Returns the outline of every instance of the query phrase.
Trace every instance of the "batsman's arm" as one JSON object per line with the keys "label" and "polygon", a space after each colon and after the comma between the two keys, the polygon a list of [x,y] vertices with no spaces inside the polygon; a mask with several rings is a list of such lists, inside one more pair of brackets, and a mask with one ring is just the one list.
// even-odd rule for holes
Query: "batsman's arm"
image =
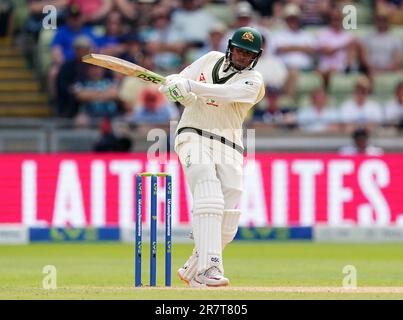
{"label": "batsman's arm", "polygon": [[229,84],[217,84],[203,83],[195,81],[189,80],[191,90],[196,96],[210,98],[214,98],[218,99],[222,101],[231,102],[238,102],[243,103],[254,104],[261,100],[264,94],[264,87],[263,82],[258,76],[247,79],[241,79],[236,82]]}

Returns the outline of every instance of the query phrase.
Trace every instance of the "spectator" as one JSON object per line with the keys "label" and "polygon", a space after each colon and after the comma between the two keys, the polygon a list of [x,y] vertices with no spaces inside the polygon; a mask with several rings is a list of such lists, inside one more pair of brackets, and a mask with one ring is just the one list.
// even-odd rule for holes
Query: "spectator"
{"label": "spectator", "polygon": [[131,151],[133,147],[133,143],[132,139],[128,136],[120,136],[122,137],[118,137],[118,140],[116,146],[116,152],[129,152]]}
{"label": "spectator", "polygon": [[[20,41],[21,47],[24,55],[32,67],[37,68],[39,60],[37,56],[38,54],[37,45],[39,38],[40,33],[43,29],[44,14],[43,11],[44,7],[50,5],[54,6],[57,10],[57,19],[64,16],[63,14],[68,4],[68,0],[25,0],[28,11],[28,15],[24,22],[22,27],[22,31]],[[4,21],[1,16],[0,21]]]}
{"label": "spectator", "polygon": [[124,31],[124,26],[122,16],[118,11],[113,11],[106,17],[105,30],[105,35],[101,36],[96,39],[97,43],[100,53],[115,56],[120,56],[125,50],[125,46],[122,42],[122,38]]}
{"label": "spectator", "polygon": [[125,21],[128,21],[133,27],[138,28],[147,27],[152,21],[151,15],[153,14],[153,9],[158,8],[169,12],[179,7],[180,5],[180,0],[113,0],[115,8],[124,16]]}
{"label": "spectator", "polygon": [[394,100],[388,101],[385,106],[385,119],[387,124],[390,125],[396,126],[401,129],[403,129],[403,81],[397,84],[395,91],[395,96]]}
{"label": "spectator", "polygon": [[249,0],[248,2],[252,5],[253,9],[257,11],[261,17],[272,17],[274,14],[274,10],[275,12],[274,6],[280,1],[276,0]]}
{"label": "spectator", "polygon": [[194,61],[207,53],[211,51],[221,51],[221,43],[225,34],[226,27],[223,24],[219,23],[212,27],[209,33],[209,38],[208,43],[201,48],[194,51],[192,56],[191,58],[187,57],[189,61]]}
{"label": "spectator", "polygon": [[135,5],[135,19],[132,21],[134,22],[133,26],[135,30],[139,30],[142,28],[146,27],[152,23],[152,18],[153,10],[157,5],[160,6],[160,1],[162,0],[133,0],[136,2]]}
{"label": "spectator", "polygon": [[301,2],[301,22],[303,26],[310,25],[325,25],[325,19],[328,14],[330,10],[330,4],[331,0],[303,0],[305,1],[298,1]]}
{"label": "spectator", "polygon": [[239,2],[238,2],[235,9],[236,17],[235,25],[232,27],[235,28],[250,26],[255,23],[254,22],[254,13],[255,15],[253,8],[248,1],[241,1]]}
{"label": "spectator", "polygon": [[66,18],[66,24],[59,27],[56,33],[51,45],[51,49],[52,59],[54,64],[60,64],[66,61],[72,60],[74,58],[73,43],[76,38],[81,35],[85,35],[95,42],[96,38],[92,31],[90,27],[84,25],[83,17],[78,7],[73,5],[67,9]]}
{"label": "spectator", "polygon": [[129,21],[132,25],[137,17],[136,7],[136,3],[134,1],[130,0],[114,0],[114,7],[123,15],[124,19],[128,21]]}
{"label": "spectator", "polygon": [[392,35],[389,30],[389,15],[385,12],[381,12],[376,15],[375,20],[376,31],[364,37],[362,42],[366,50],[368,57],[368,61],[371,65],[372,71],[376,73],[397,71],[401,70],[401,57],[403,50],[401,41],[399,38]]}
{"label": "spectator", "polygon": [[107,15],[109,14],[112,9],[113,5],[113,0],[70,0],[70,5],[76,5],[79,9],[83,16],[84,22],[88,24],[102,24]]}
{"label": "spectator", "polygon": [[344,147],[340,148],[339,153],[341,155],[347,156],[362,155],[375,156],[379,156],[383,155],[383,151],[381,148],[370,145],[368,141],[369,139],[369,133],[367,129],[363,128],[358,128],[353,132],[352,137],[353,143]]}
{"label": "spectator", "polygon": [[248,3],[250,3],[254,11],[258,13],[259,17],[259,25],[263,26],[271,30],[279,29],[280,28],[284,28],[285,25],[282,17],[283,7],[283,1],[277,0],[248,0]]}
{"label": "spectator", "polygon": [[121,54],[120,58],[132,62],[136,64],[140,64],[140,61],[142,61],[144,57],[144,43],[136,33],[129,33],[122,38],[122,41],[125,46],[125,51]]}
{"label": "spectator", "polygon": [[185,50],[186,45],[176,32],[174,32],[170,23],[171,20],[169,12],[164,9],[159,8],[155,8],[152,18],[152,26],[143,30],[141,33],[141,37],[144,42],[148,51],[154,54],[155,64],[158,69],[168,72],[176,71],[182,65],[182,56]]}
{"label": "spectator", "polygon": [[59,117],[76,117],[78,110],[78,102],[72,92],[73,85],[84,80],[86,76],[86,64],[81,61],[82,57],[91,52],[93,47],[91,39],[86,36],[79,36],[74,41],[73,45],[75,54],[75,58],[73,60],[65,62],[61,67],[56,80],[57,91],[56,110],[55,114]]}
{"label": "spectator", "polygon": [[309,132],[334,132],[339,129],[339,121],[340,123],[338,112],[332,108],[328,104],[328,98],[326,93],[321,87],[320,89],[314,90],[311,94],[311,105],[303,108],[299,109],[297,113],[297,121],[299,126],[301,130]]}
{"label": "spectator", "polygon": [[371,86],[367,77],[360,77],[356,83],[354,91],[354,99],[348,100],[341,105],[340,110],[341,120],[347,131],[352,131],[358,126],[363,127],[367,127],[368,129],[372,129],[383,122],[383,116],[382,111],[378,103],[369,99],[368,98]]}
{"label": "spectator", "polygon": [[[135,77],[125,77],[122,82],[119,88],[119,99],[123,102],[123,106],[126,113],[131,113],[136,111],[140,102],[140,92],[151,85]],[[152,55],[148,53],[144,54],[138,64],[149,70],[155,70],[154,60]]]}
{"label": "spectator", "polygon": [[132,147],[132,140],[128,137],[124,136],[120,137],[117,137],[112,128],[111,120],[107,117],[102,119],[99,126],[100,132],[100,138],[96,142],[94,146],[94,152],[129,152]]}
{"label": "spectator", "polygon": [[[199,7],[197,0],[182,0],[182,8],[174,12],[172,18],[172,28],[174,33],[185,42],[194,47],[202,47],[207,41],[210,29],[216,22],[215,18],[202,8]],[[196,27],[190,27],[192,26],[198,26]]]}
{"label": "spectator", "polygon": [[331,10],[329,16],[329,27],[327,27],[318,34],[319,65],[319,71],[323,79],[323,84],[326,90],[328,89],[331,76],[334,72],[349,72],[353,67],[355,58],[359,58],[361,65],[360,70],[368,74],[369,67],[364,57],[362,47],[360,44],[350,33],[343,30],[342,23],[343,16],[340,10],[336,8]]}
{"label": "spectator", "polygon": [[[287,68],[283,61],[277,56],[270,53],[270,51],[264,51],[255,68],[255,70],[259,71],[262,75],[265,86],[276,88],[279,90],[283,88],[288,76]],[[263,42],[262,46],[265,47],[266,39],[265,37],[262,37]]]}
{"label": "spectator", "polygon": [[80,126],[85,126],[92,125],[101,118],[105,117],[112,118],[118,114],[118,106],[117,102],[118,96],[118,91],[117,84],[111,79],[105,77],[105,69],[100,67],[88,64],[86,68],[87,69],[86,78],[83,82],[79,82],[74,86],[73,93],[80,104],[79,109],[79,114],[76,119],[76,124]]}
{"label": "spectator", "polygon": [[13,10],[13,4],[11,0],[2,0],[0,7],[0,37],[4,37],[8,35],[10,32],[9,28],[10,24],[10,21]]}
{"label": "spectator", "polygon": [[403,1],[401,0],[375,0],[375,8],[376,12],[381,11],[385,11],[389,13],[390,15],[391,24],[396,25],[403,25]]}
{"label": "spectator", "polygon": [[266,28],[264,28],[254,22],[254,12],[252,6],[248,2],[244,1],[240,1],[236,6],[236,18],[233,26],[228,30],[223,39],[221,43],[221,52],[225,52],[228,45],[228,41],[232,36],[235,30],[242,27],[252,27],[258,30],[261,34],[266,40],[266,47],[263,47],[263,52],[267,51],[267,48],[271,49],[271,45],[267,44],[270,39]]}
{"label": "spectator", "polygon": [[77,6],[73,5],[67,8],[66,24],[59,27],[52,42],[51,47],[52,66],[50,68],[48,74],[48,79],[49,93],[51,97],[55,97],[55,81],[60,68],[63,63],[74,59],[74,52],[73,45],[74,41],[78,36],[83,35],[87,36],[95,43],[96,39],[94,34],[92,33],[92,29],[84,25],[83,17]]}
{"label": "spectator", "polygon": [[139,124],[168,124],[170,120],[178,119],[179,114],[176,106],[165,100],[163,95],[156,89],[146,89],[141,92],[140,99],[140,106],[133,113],[130,117],[130,121]]}
{"label": "spectator", "polygon": [[295,114],[291,108],[287,107],[280,107],[280,103],[279,100],[281,92],[278,88],[272,87],[266,87],[266,92],[264,100],[262,101],[263,109],[256,107],[253,114],[253,121],[262,122],[273,128],[287,128],[289,129],[295,127]]}
{"label": "spectator", "polygon": [[69,0],[27,0],[29,14],[24,24],[24,32],[28,33],[31,36],[37,41],[39,34],[43,27],[43,19],[44,15],[43,10],[45,6],[51,5],[56,8],[58,13],[62,12],[67,8]]}
{"label": "spectator", "polygon": [[300,18],[301,12],[298,6],[294,4],[287,4],[284,9],[284,16],[287,26],[286,30],[279,31],[274,34],[272,43],[275,52],[282,60],[287,67],[288,71],[288,77],[285,86],[285,93],[290,97],[294,98],[296,94],[296,88],[299,71],[308,71],[313,69],[313,61],[312,57],[316,49],[315,38],[300,28]]}
{"label": "spectator", "polygon": [[111,152],[115,151],[117,143],[117,138],[112,129],[112,127],[110,119],[106,117],[102,119],[99,126],[100,136],[100,137],[96,142],[94,146],[94,151],[97,152]]}

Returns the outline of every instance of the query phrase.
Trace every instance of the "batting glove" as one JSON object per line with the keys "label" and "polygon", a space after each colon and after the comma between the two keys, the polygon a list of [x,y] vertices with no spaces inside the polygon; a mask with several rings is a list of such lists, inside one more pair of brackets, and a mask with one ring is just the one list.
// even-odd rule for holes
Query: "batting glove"
{"label": "batting glove", "polygon": [[170,80],[164,85],[160,87],[160,91],[164,93],[167,98],[173,102],[180,102],[188,97],[191,91],[190,81],[187,79],[176,77]]}

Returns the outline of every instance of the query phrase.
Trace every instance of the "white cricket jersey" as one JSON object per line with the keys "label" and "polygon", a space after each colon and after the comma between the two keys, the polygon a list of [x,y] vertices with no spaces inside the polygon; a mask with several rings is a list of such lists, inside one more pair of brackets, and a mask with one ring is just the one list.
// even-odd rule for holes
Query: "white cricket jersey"
{"label": "white cricket jersey", "polygon": [[[224,73],[225,56],[222,52],[211,51],[194,62],[180,73],[183,77],[195,81],[191,83],[191,96],[186,99],[182,103],[185,107],[180,121],[177,130],[184,127],[191,127],[204,130],[222,136],[230,141],[242,146],[242,126],[249,110],[264,97],[265,91],[262,77],[260,73],[254,70],[246,70],[236,73],[232,68],[228,71]],[[175,144],[180,143],[180,134],[177,138]]]}

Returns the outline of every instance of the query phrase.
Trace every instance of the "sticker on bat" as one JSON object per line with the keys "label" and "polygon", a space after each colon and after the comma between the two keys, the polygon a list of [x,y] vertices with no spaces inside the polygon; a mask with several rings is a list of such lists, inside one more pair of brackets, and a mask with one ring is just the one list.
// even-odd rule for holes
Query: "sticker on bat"
{"label": "sticker on bat", "polygon": [[155,84],[159,84],[161,81],[161,79],[156,78],[152,76],[145,74],[139,74],[138,77],[143,80],[149,82],[151,82]]}

